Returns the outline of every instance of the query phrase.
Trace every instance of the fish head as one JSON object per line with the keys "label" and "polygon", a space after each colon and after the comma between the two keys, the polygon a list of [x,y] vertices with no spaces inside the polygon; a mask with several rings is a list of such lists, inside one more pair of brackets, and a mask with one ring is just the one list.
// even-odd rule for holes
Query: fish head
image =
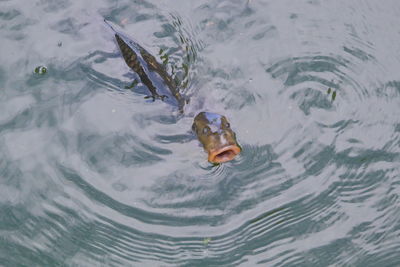
{"label": "fish head", "polygon": [[226,117],[219,114],[208,112],[199,112],[194,119],[192,128],[201,144],[202,144],[205,150],[208,154],[208,161],[212,163],[221,163],[229,161],[235,158],[241,151],[241,149],[236,140],[236,136],[231,127]]}

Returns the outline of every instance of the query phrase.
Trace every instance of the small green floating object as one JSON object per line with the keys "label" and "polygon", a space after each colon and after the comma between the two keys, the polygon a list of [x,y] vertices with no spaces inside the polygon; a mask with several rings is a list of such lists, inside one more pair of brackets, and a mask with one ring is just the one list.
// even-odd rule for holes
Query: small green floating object
{"label": "small green floating object", "polygon": [[42,75],[46,74],[47,70],[48,69],[44,66],[39,66],[35,68],[34,72],[37,74]]}
{"label": "small green floating object", "polygon": [[[333,91],[331,100],[334,101],[336,97],[336,91]],[[330,88],[328,88],[327,92],[328,96],[332,91],[332,89]]]}
{"label": "small green floating object", "polygon": [[211,240],[211,238],[209,237],[205,238],[204,237],[203,243],[204,245],[208,245]]}
{"label": "small green floating object", "polygon": [[332,101],[334,101],[336,97],[336,92],[335,90],[332,94]]}

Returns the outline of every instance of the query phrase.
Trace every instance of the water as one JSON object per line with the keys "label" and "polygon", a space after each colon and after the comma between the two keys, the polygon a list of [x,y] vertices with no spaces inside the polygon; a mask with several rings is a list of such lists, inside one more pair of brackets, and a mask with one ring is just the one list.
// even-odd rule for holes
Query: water
{"label": "water", "polygon": [[[396,1],[188,1],[66,1],[4,1],[0,1],[0,184],[0,266],[255,266],[400,266],[400,118],[400,44],[400,4]],[[173,108],[163,103],[146,101],[140,91],[125,89],[134,77],[120,57],[114,57],[117,48],[102,21],[103,17],[112,21],[137,40],[161,61],[168,58],[168,68],[182,83],[183,91],[192,97],[186,117],[178,118]],[[196,140],[188,136],[194,113],[199,106],[227,116],[244,150],[236,160],[220,166],[212,166]]]}

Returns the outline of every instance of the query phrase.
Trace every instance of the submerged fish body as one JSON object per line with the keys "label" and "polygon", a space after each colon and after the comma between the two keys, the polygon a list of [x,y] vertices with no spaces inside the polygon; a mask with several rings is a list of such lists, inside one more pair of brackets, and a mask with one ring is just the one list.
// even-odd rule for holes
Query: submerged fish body
{"label": "submerged fish body", "polygon": [[[178,107],[179,111],[183,114],[183,108],[186,102],[185,98],[180,93],[178,87],[173,79],[166,71],[163,65],[157,62],[157,60],[141,46],[137,43],[123,34],[117,31],[106,21],[105,21],[114,32],[116,40],[126,64],[138,75],[141,81],[149,90],[151,95],[146,98],[152,98],[153,100],[160,99],[173,105]],[[208,161],[214,163],[221,163],[229,161],[237,156],[242,151],[236,140],[235,134],[231,128],[225,116],[216,113],[208,112],[200,112],[195,116],[192,128],[200,142],[208,153]]]}

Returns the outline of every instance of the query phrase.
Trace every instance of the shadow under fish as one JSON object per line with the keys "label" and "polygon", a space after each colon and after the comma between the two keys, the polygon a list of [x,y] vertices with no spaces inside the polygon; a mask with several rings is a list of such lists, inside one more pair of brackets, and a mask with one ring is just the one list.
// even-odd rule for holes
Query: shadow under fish
{"label": "shadow under fish", "polygon": [[[158,62],[154,56],[147,52],[144,48],[122,33],[116,30],[105,20],[105,22],[112,30],[122,55],[126,63],[139,77],[141,81],[148,89],[150,94],[145,97],[154,101],[158,99],[168,103],[177,107],[182,115],[184,111],[184,106],[188,100],[180,93],[177,85],[174,80],[167,72],[164,66]],[[236,140],[236,136],[232,129],[226,117],[216,113],[201,111],[195,117],[193,122],[192,129],[208,154],[208,161],[212,163],[221,163],[229,161],[235,158],[242,151]]]}

